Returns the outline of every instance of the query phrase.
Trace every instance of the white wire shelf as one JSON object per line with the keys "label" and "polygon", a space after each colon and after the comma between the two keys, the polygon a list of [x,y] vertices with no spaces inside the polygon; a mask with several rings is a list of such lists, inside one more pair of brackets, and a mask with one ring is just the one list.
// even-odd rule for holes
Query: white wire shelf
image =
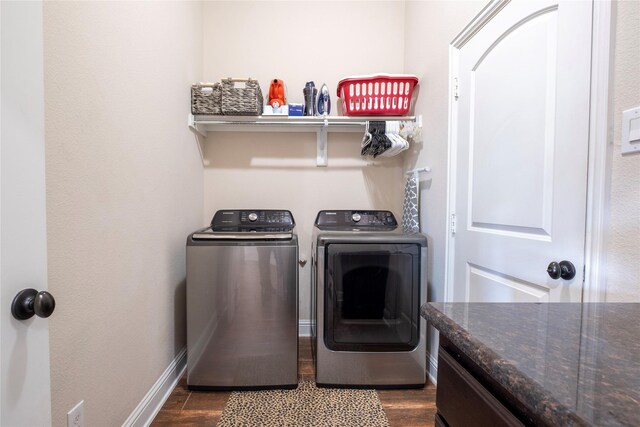
{"label": "white wire shelf", "polygon": [[406,121],[417,122],[421,127],[421,116],[333,116],[319,117],[301,116],[293,117],[278,115],[252,116],[210,116],[190,114],[188,118],[189,128],[196,134],[205,138],[209,132],[317,132],[317,153],[316,162],[317,166],[327,166],[327,132],[363,132],[368,121]]}

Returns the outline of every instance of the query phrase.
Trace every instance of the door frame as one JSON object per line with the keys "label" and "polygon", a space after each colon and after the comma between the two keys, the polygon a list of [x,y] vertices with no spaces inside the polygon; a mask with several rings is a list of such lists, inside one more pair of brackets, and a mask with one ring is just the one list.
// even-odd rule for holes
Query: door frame
{"label": "door frame", "polygon": [[[611,132],[608,128],[608,124],[613,122],[612,112],[610,108],[611,80],[614,50],[615,20],[615,3],[610,0],[592,1],[593,8],[592,27],[590,106],[588,156],[586,221],[585,234],[585,268],[583,274],[582,302],[601,302],[605,300],[606,285],[605,232],[607,223],[612,151],[610,140]],[[458,117],[455,97],[457,96],[457,75],[459,67],[459,53],[461,48],[512,0],[492,0],[479,13],[454,39],[449,45],[449,91],[448,148],[447,219],[444,301],[451,301],[453,293],[455,250],[455,219],[451,216],[456,212],[457,136]]]}

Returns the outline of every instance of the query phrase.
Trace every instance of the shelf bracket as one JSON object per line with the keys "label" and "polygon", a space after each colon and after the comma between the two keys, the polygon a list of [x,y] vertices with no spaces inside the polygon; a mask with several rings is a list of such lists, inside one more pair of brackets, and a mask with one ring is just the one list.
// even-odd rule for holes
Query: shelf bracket
{"label": "shelf bracket", "polygon": [[199,130],[196,123],[195,122],[195,117],[193,114],[189,114],[188,119],[188,125],[192,132],[196,133],[203,137],[207,137],[206,133]]}
{"label": "shelf bracket", "polygon": [[328,121],[325,116],[324,122],[320,128],[316,133],[317,137],[317,152],[316,165],[319,167],[326,167],[328,163],[327,146],[327,141]]}
{"label": "shelf bracket", "polygon": [[195,122],[195,118],[193,114],[189,114],[188,119],[188,124],[189,128],[193,133],[194,137],[196,140],[203,166],[209,166],[210,162],[205,158],[204,153],[204,148],[201,139],[202,138],[206,140],[206,133],[201,131],[197,128],[197,124]]}

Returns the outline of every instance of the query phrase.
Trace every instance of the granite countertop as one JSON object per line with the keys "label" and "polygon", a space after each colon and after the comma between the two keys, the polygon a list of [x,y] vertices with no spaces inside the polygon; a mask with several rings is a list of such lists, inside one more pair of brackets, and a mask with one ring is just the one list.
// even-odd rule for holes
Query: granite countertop
{"label": "granite countertop", "polygon": [[640,304],[616,303],[429,303],[422,306],[421,313],[443,335],[524,406],[543,421],[552,425],[640,426]]}

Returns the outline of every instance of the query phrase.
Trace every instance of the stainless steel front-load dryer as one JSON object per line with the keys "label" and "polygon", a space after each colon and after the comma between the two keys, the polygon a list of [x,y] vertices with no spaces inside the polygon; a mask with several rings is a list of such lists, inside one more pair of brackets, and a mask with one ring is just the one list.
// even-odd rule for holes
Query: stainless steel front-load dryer
{"label": "stainless steel front-load dryer", "polygon": [[296,388],[298,380],[297,367],[298,343],[298,240],[294,228],[295,224],[290,211],[274,210],[221,210],[216,213],[209,227],[192,233],[187,240],[187,386],[194,390]]}
{"label": "stainless steel front-load dryer", "polygon": [[426,379],[426,323],[419,313],[420,307],[426,300],[426,280],[427,238],[419,233],[405,233],[397,229],[397,223],[392,213],[387,211],[321,211],[317,216],[312,241],[312,344],[317,386],[340,387],[415,388],[424,386]]}

